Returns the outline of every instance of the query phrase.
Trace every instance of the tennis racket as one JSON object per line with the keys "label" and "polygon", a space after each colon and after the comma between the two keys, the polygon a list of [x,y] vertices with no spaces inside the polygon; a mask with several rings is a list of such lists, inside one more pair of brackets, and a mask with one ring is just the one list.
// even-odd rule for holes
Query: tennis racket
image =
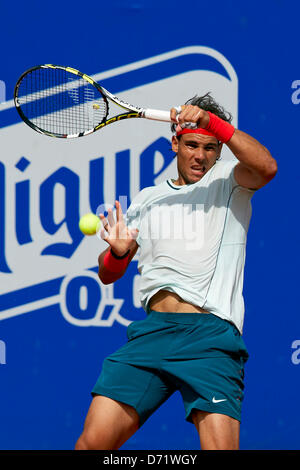
{"label": "tennis racket", "polygon": [[[34,67],[23,73],[16,83],[14,94],[14,100],[17,111],[24,122],[37,132],[53,137],[64,138],[72,138],[81,137],[92,133],[112,123],[129,118],[143,118],[167,122],[171,122],[169,111],[165,111],[153,109],[146,109],[132,105],[118,98],[101,86],[90,77],[73,68],[48,64]],[[109,108],[112,103],[124,109],[122,113],[109,117]],[[179,105],[176,109],[179,114],[181,109]]]}

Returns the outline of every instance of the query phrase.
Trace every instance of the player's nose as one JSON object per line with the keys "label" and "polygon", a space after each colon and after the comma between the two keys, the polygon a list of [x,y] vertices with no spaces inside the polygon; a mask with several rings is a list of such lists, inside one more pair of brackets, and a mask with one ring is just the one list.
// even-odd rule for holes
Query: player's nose
{"label": "player's nose", "polygon": [[195,149],[194,156],[194,157],[196,161],[199,160],[199,162],[203,161],[205,159],[206,155],[206,153],[204,149],[199,147],[200,148]]}

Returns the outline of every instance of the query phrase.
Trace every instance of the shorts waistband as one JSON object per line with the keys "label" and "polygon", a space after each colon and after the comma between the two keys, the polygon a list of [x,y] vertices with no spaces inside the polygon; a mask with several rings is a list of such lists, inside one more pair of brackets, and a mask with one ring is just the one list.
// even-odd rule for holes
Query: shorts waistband
{"label": "shorts waistband", "polygon": [[209,313],[191,312],[186,313],[170,312],[162,312],[154,311],[150,310],[149,314],[146,316],[158,320],[184,324],[192,324],[198,321],[215,321],[217,318],[217,321],[222,321],[222,319],[213,314]]}

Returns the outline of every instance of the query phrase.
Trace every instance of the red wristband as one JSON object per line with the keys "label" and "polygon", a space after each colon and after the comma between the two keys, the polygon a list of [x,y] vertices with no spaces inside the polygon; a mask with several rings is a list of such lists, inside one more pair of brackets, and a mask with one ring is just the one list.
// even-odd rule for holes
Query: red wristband
{"label": "red wristband", "polygon": [[127,266],[130,250],[122,257],[118,257],[117,255],[113,254],[112,253],[111,248],[106,254],[103,261],[104,266],[108,271],[116,273],[123,271]]}
{"label": "red wristband", "polygon": [[223,120],[214,114],[208,111],[207,111],[209,115],[210,119],[208,124],[205,129],[213,133],[216,138],[221,142],[226,143],[230,140],[235,130],[234,126],[233,126],[229,123]]}

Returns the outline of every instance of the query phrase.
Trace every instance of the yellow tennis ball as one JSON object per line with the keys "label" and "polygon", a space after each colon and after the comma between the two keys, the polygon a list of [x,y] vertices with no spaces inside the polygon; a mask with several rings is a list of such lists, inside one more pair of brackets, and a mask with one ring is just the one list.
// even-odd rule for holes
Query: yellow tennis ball
{"label": "yellow tennis ball", "polygon": [[80,221],[79,222],[79,227],[82,233],[86,235],[95,235],[99,227],[100,221],[99,217],[92,213],[88,213],[81,217]]}

